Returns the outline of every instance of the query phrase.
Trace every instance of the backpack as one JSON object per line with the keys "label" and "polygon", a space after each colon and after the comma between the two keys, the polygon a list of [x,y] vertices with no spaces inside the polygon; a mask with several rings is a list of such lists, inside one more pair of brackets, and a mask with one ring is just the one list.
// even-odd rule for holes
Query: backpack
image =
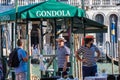
{"label": "backpack", "polygon": [[16,52],[21,48],[15,48],[9,55],[8,66],[10,67],[14,67],[15,68],[19,66],[20,62],[20,61],[18,57],[18,53]]}
{"label": "backpack", "polygon": [[3,74],[3,67],[1,59],[0,60],[0,80],[3,80],[4,75]]}
{"label": "backpack", "polygon": [[3,70],[0,66],[0,80],[3,80]]}

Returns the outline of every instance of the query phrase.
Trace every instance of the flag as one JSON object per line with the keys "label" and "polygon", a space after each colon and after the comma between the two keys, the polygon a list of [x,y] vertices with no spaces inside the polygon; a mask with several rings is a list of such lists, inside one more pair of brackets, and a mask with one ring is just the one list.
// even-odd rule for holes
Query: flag
{"label": "flag", "polygon": [[111,29],[111,33],[112,41],[115,42],[115,21],[112,21]]}

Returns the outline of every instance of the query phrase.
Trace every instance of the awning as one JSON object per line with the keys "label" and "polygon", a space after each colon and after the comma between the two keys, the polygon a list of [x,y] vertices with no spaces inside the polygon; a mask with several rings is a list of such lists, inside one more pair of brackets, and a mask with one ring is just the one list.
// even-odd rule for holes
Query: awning
{"label": "awning", "polygon": [[[78,8],[74,6],[69,5],[64,3],[57,2],[53,0],[54,1],[49,1],[43,2],[36,4],[24,6],[18,7],[17,18],[18,19],[28,19],[32,20],[33,19],[37,19],[37,20],[41,18],[72,18],[76,17],[79,19],[74,21],[75,24],[73,24],[73,32],[76,33],[82,33],[84,32],[89,33],[93,32],[91,33],[102,32],[107,32],[107,27],[104,25],[89,19],[84,17],[85,15],[85,11],[82,9]],[[4,12],[0,14],[0,21],[6,21],[15,20],[16,11],[15,7],[14,9],[12,9],[8,11]],[[84,23],[85,27],[83,27],[82,20],[84,20]]]}
{"label": "awning", "polygon": [[[13,9],[6,11],[2,13],[0,13],[0,21],[12,21],[16,19],[16,9],[14,7]],[[17,18],[20,19],[21,18],[20,15],[21,12],[34,6],[38,4],[31,4],[33,5],[22,6],[18,7],[17,16],[18,14]]]}
{"label": "awning", "polygon": [[[68,4],[58,2],[54,1],[45,1],[47,2],[43,2],[36,4],[30,5],[18,7],[17,17],[18,19],[22,18],[20,19],[25,19],[29,17],[30,18],[54,18],[58,17],[56,18],[61,17],[76,17],[74,16],[78,17],[76,16],[80,17],[84,17],[85,15],[85,11],[82,9],[78,8],[74,6],[72,6]],[[15,20],[16,9],[14,9],[16,8],[12,9],[8,11],[4,12],[0,14],[0,21],[4,21]]]}
{"label": "awning", "polygon": [[103,33],[107,32],[107,28],[109,28],[105,25],[101,24],[97,22],[87,18],[83,18],[84,22],[83,23],[85,24],[82,24],[82,18],[74,18],[73,21],[73,28],[72,32],[77,34],[78,33],[85,33],[83,32],[88,33]]}
{"label": "awning", "polygon": [[21,13],[21,15],[22,19],[31,18],[54,18],[69,17],[76,17],[74,16],[79,17],[84,17],[85,15],[85,11],[82,9],[78,8],[74,6],[72,6],[68,4],[58,2],[54,1],[45,1],[47,2],[43,2],[34,7],[24,11],[24,12]]}

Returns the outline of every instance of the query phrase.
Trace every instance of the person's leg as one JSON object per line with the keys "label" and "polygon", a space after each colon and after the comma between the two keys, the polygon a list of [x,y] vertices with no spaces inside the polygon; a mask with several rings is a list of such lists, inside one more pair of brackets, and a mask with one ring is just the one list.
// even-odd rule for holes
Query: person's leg
{"label": "person's leg", "polygon": [[19,80],[19,74],[16,74],[16,79],[14,80]]}
{"label": "person's leg", "polygon": [[95,76],[95,75],[97,72],[97,65],[93,66],[90,68],[92,69],[91,76]]}
{"label": "person's leg", "polygon": [[83,66],[82,68],[83,74],[83,79],[86,77],[92,75],[90,74],[91,72],[90,67]]}
{"label": "person's leg", "polygon": [[58,76],[61,76],[63,72],[61,74],[61,71],[63,71],[63,68],[58,68],[58,74],[57,72]]}
{"label": "person's leg", "polygon": [[[65,70],[63,73],[63,68],[58,68],[58,76],[60,76],[64,77],[68,74],[67,73]],[[62,71],[62,72],[61,73],[61,71]]]}
{"label": "person's leg", "polygon": [[62,75],[65,79],[67,76],[67,71],[64,71]]}
{"label": "person's leg", "polygon": [[67,72],[71,71],[67,68],[66,71],[63,72],[63,76],[67,76],[69,74]]}

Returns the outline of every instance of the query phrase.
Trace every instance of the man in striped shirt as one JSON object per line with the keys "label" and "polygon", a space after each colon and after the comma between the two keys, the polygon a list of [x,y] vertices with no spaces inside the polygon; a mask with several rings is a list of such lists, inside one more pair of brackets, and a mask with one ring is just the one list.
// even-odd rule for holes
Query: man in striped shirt
{"label": "man in striped shirt", "polygon": [[[94,40],[94,37],[90,35],[88,36],[86,36],[84,40],[85,41],[83,46],[82,46],[77,50],[75,54],[77,59],[78,59],[78,60],[83,62],[83,68],[82,66],[83,74],[83,78],[85,78],[87,76],[95,76],[95,73],[97,73],[97,67],[96,62],[98,59],[100,55],[100,52],[98,48],[93,44]],[[83,56],[82,59],[79,57],[79,53],[80,54]],[[95,56],[95,51],[97,54],[96,58]]]}
{"label": "man in striped shirt", "polygon": [[[60,36],[55,40],[58,42],[57,53],[57,57],[58,69],[58,73],[59,77],[61,74],[64,78],[67,74],[66,69],[67,71],[67,65],[69,61],[70,49],[65,45],[63,44],[67,41],[63,38],[65,37]],[[62,70],[62,75],[61,73]]]}

